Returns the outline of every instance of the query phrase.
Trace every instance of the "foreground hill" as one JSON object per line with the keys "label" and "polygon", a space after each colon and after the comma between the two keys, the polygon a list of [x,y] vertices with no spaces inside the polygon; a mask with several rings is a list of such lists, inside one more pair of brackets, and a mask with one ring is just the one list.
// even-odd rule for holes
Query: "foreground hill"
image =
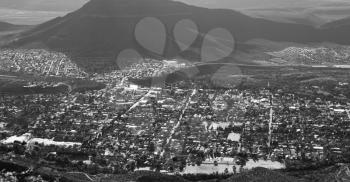
{"label": "foreground hill", "polygon": [[[226,175],[211,175],[198,175],[197,177],[193,176],[178,176],[162,174],[154,172],[146,171],[140,171],[132,173],[120,175],[113,175],[101,177],[96,176],[94,181],[113,182],[122,182],[126,181],[145,182],[187,182],[191,181],[212,182],[317,182],[315,181],[324,182],[329,182],[344,181],[349,180],[349,174],[348,176],[349,168],[347,167],[342,167],[332,166],[326,169],[320,169],[313,171],[302,171],[286,172],[270,170],[265,168],[256,168],[251,171],[238,174],[228,177],[220,178]],[[84,174],[77,174],[73,175],[65,175],[64,180],[69,181],[89,181]]]}
{"label": "foreground hill", "polygon": [[[218,9],[214,10],[187,5],[183,3],[167,0],[147,0],[147,4],[144,0],[92,0],[80,9],[63,17],[55,19],[40,25],[34,29],[21,34],[20,38],[8,45],[9,47],[42,48],[52,49],[68,52],[82,66],[89,67],[87,57],[93,58],[90,62],[99,62],[104,67],[112,66],[118,54],[125,49],[134,49],[143,55],[161,58],[171,58],[180,55],[187,55],[184,57],[198,57],[199,48],[201,47],[204,35],[209,31],[215,28],[221,27],[226,29],[235,37],[236,41],[241,42],[256,38],[261,38],[274,41],[284,41],[305,43],[310,42],[319,42],[328,41],[343,44],[350,44],[350,40],[344,39],[349,33],[343,27],[327,29],[316,29],[310,26],[297,24],[279,23],[260,19],[252,18],[235,11]],[[164,24],[166,33],[164,50],[159,53],[150,52],[144,46],[140,46],[136,40],[134,33],[136,24],[145,17],[156,17]],[[189,48],[185,50],[186,54],[181,50],[174,39],[172,30],[177,22],[184,19],[190,19],[199,27],[200,35]],[[154,44],[161,44],[162,39],[154,39]],[[155,32],[162,33],[162,30],[156,28]],[[95,57],[105,57],[97,61]],[[187,29],[190,27],[183,27]]]}
{"label": "foreground hill", "polygon": [[247,181],[254,182],[283,182],[291,182],[302,181],[297,178],[290,176],[285,175],[285,174],[273,171],[263,168],[256,168],[251,171],[247,173],[243,173],[238,175],[233,176],[227,179],[222,181],[223,182],[234,182],[232,181],[239,182],[249,182]]}
{"label": "foreground hill", "polygon": [[48,165],[37,164],[33,171],[28,170],[29,168],[33,168],[33,163],[35,166],[35,162],[21,159],[9,160],[2,160],[0,162],[0,168],[3,172],[0,172],[0,182],[5,171],[15,171],[18,173],[11,173],[16,177],[23,177],[22,172],[25,172],[27,176],[42,176],[44,180],[52,181],[56,180],[70,182],[78,182],[76,181],[85,182],[97,181],[106,182],[123,182],[127,181],[140,182],[186,182],[190,181],[213,182],[289,182],[293,182],[297,181],[302,182],[329,182],[350,181],[350,173],[348,165],[335,165],[316,168],[293,170],[271,170],[263,168],[256,168],[250,171],[234,175],[224,175],[220,174],[204,175],[170,175],[149,171],[139,171],[126,174],[103,174],[93,175],[82,172],[74,171],[67,171],[67,169],[59,168]]}
{"label": "foreground hill", "polygon": [[189,182],[181,177],[177,176],[175,176],[167,175],[159,173],[147,171],[139,171],[133,173],[121,175],[112,175],[112,176],[100,179],[100,181],[105,182],[122,182],[126,181],[145,182]]}

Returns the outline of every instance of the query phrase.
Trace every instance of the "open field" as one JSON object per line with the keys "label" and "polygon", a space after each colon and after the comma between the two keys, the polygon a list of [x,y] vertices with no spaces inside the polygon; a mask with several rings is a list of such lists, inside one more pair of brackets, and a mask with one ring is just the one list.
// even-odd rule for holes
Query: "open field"
{"label": "open field", "polygon": [[[101,89],[105,86],[102,84],[87,80],[77,79],[70,79],[55,77],[40,77],[28,75],[12,73],[4,72],[0,72],[0,94],[13,95],[31,94],[44,93],[50,93],[50,94],[63,92],[91,90],[97,89]],[[39,82],[46,83],[45,86],[40,85],[36,86],[29,86],[33,82]]]}
{"label": "open field", "polygon": [[197,81],[205,83],[209,85],[215,82],[223,83],[227,84],[232,83],[238,87],[253,87],[251,88],[265,87],[269,84],[278,87],[278,86],[296,88],[303,85],[319,85],[324,86],[325,82],[330,85],[338,84],[338,82],[350,82],[350,70],[345,68],[323,67],[301,66],[266,66],[244,65],[238,65],[226,63],[210,63],[194,66],[196,67],[187,68],[171,74],[165,75],[161,78],[150,78],[141,81],[135,80],[135,82],[146,86],[161,84],[156,82],[162,81],[166,84],[170,84],[181,81]]}

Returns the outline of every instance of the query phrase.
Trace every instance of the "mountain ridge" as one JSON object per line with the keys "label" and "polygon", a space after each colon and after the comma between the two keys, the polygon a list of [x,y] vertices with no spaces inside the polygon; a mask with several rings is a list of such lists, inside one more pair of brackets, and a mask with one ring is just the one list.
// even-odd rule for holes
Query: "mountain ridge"
{"label": "mountain ridge", "polygon": [[2,21],[0,21],[0,31],[7,31],[16,30],[22,28],[27,27],[29,26],[23,25],[17,25]]}
{"label": "mountain ridge", "polygon": [[[350,40],[343,39],[341,35],[345,35],[347,29],[343,30],[342,27],[334,29],[317,29],[311,26],[298,24],[280,23],[258,18],[252,18],[237,11],[221,9],[210,9],[192,6],[179,2],[168,0],[146,0],[131,0],[91,0],[81,8],[63,17],[58,18],[42,24],[31,30],[20,35],[20,38],[7,45],[10,47],[25,47],[29,45],[40,45],[45,48],[67,52],[73,57],[98,57],[103,56],[108,57],[106,63],[100,63],[108,65],[112,64],[120,52],[126,49],[133,49],[137,51],[142,55],[159,58],[172,58],[183,54],[174,39],[172,31],[176,23],[184,19],[190,19],[199,27],[200,35],[190,47],[187,51],[196,54],[201,47],[204,35],[211,30],[217,28],[223,28],[229,31],[235,38],[236,42],[244,42],[251,39],[260,38],[275,41],[285,41],[305,43],[306,42],[319,42],[328,41],[343,44],[350,44]],[[166,42],[164,52],[160,54],[156,54],[148,50],[139,44],[135,39],[134,31],[136,24],[146,17],[154,17],[160,20],[166,29]]]}
{"label": "mountain ridge", "polygon": [[328,23],[321,26],[323,28],[335,28],[339,27],[346,26],[350,27],[350,15],[349,17],[334,21]]}

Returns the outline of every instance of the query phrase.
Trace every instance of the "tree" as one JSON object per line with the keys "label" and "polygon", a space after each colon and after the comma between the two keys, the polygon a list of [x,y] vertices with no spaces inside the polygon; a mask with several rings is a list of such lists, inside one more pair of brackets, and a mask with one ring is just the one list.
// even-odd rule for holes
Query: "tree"
{"label": "tree", "polygon": [[152,153],[154,153],[155,149],[155,144],[152,142],[150,142],[148,146],[148,151]]}

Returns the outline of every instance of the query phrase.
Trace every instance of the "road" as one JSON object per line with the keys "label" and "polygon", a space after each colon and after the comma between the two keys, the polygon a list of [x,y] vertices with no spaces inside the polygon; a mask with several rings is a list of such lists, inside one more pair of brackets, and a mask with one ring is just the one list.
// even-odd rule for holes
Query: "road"
{"label": "road", "polygon": [[[185,112],[188,108],[189,105],[192,100],[193,96],[197,93],[197,89],[193,89],[191,94],[188,98],[186,102],[185,106],[182,110],[177,123],[172,130],[170,134],[170,135],[166,141],[166,144],[163,146],[165,146],[169,145],[175,133],[180,126],[181,126]],[[165,153],[165,147],[163,147],[163,149],[161,153],[161,157],[163,157]]]}
{"label": "road", "polygon": [[151,88],[146,94],[131,106],[126,112],[127,113],[131,112],[132,110],[139,106],[142,101],[145,101],[148,96],[150,96],[150,95],[153,91]]}
{"label": "road", "polygon": [[59,74],[60,68],[63,62],[63,59],[61,59],[56,71],[56,75],[58,76]]}

